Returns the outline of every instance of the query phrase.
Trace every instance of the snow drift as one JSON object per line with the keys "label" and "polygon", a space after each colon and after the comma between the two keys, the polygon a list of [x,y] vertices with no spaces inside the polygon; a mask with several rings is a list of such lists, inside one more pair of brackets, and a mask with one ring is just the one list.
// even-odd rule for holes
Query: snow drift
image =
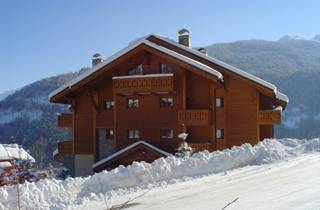
{"label": "snow drift", "polygon": [[[80,204],[87,200],[101,200],[103,195],[111,195],[121,188],[129,188],[133,187],[142,188],[147,188],[156,183],[163,182],[167,182],[174,179],[180,179],[184,177],[193,177],[215,173],[225,172],[225,171],[249,165],[258,165],[271,163],[287,159],[304,153],[320,151],[320,139],[306,140],[287,139],[275,140],[270,139],[253,146],[246,144],[221,151],[210,153],[206,151],[195,154],[188,158],[182,159],[171,156],[166,158],[161,158],[150,164],[145,162],[135,163],[127,167],[121,166],[111,171],[106,171],[84,178],[70,178],[64,181],[58,180],[45,180],[35,183],[26,183],[20,186],[21,193],[21,204],[24,209],[66,209],[78,204]],[[2,187],[0,190],[0,209],[11,209],[16,208],[16,187]]]}

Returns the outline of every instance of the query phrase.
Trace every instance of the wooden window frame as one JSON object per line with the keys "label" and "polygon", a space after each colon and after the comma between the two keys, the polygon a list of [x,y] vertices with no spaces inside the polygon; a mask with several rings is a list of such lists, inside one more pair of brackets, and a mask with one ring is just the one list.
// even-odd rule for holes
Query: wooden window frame
{"label": "wooden window frame", "polygon": [[216,129],[216,139],[224,139],[224,129],[223,128],[220,128]]}
{"label": "wooden window frame", "polygon": [[160,73],[163,74],[169,73],[173,73],[173,68],[172,68],[166,64],[164,63],[160,63]]}
{"label": "wooden window frame", "polygon": [[130,139],[139,139],[140,137],[140,133],[139,129],[128,129],[127,132],[127,138]]}
{"label": "wooden window frame", "polygon": [[[140,106],[139,98],[128,98],[127,101],[127,108],[130,109],[138,109]],[[130,101],[132,101],[131,105],[130,103]],[[132,105],[133,104],[138,104],[136,105]]]}
{"label": "wooden window frame", "polygon": [[[116,103],[112,100],[104,100],[103,102],[103,106],[104,110],[110,110],[114,108],[115,104]],[[109,104],[108,106],[106,105]]]}
{"label": "wooden window frame", "polygon": [[216,108],[223,108],[224,106],[224,98],[222,97],[216,97],[216,102],[215,100],[216,106]]}
{"label": "wooden window frame", "polygon": [[[170,108],[174,106],[174,101],[173,97],[160,97],[160,107],[163,108]],[[169,102],[169,98],[171,101],[172,102]]]}
{"label": "wooden window frame", "polygon": [[[174,138],[174,130],[171,128],[161,128],[160,131],[160,139],[170,139],[170,140]],[[164,135],[162,134],[167,133]],[[170,135],[167,134],[171,133],[170,134]]]}

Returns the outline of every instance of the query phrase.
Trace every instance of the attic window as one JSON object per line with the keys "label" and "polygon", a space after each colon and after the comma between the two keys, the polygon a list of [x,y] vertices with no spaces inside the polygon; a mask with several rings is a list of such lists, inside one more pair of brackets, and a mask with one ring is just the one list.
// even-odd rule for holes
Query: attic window
{"label": "attic window", "polygon": [[224,101],[222,97],[217,97],[216,100],[216,107],[219,108],[224,107]]}
{"label": "attic window", "polygon": [[132,69],[128,72],[128,75],[143,75],[143,68],[141,63],[140,65],[139,65],[136,67]]}
{"label": "attic window", "polygon": [[172,73],[173,71],[174,70],[170,67],[162,63],[160,65],[160,72],[163,73]]}

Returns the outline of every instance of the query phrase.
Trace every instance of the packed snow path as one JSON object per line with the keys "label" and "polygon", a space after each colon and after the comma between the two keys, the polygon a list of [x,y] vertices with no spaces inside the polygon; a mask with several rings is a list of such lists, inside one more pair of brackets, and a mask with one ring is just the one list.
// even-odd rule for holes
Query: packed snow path
{"label": "packed snow path", "polygon": [[[269,209],[277,209],[281,210],[286,209],[316,210],[320,209],[320,154],[311,154],[295,158],[288,161],[260,166],[250,166],[234,170],[227,173],[221,173],[165,186],[153,188],[150,192],[132,202],[132,206],[128,209],[150,210],[171,209],[177,210],[181,209],[185,210],[190,209],[212,210],[215,209],[219,210],[238,197],[238,200],[225,209],[232,210]],[[124,203],[129,198],[137,196],[145,191],[143,190],[123,196],[115,196],[112,200],[113,205]],[[105,209],[105,203],[101,201],[99,202],[88,202],[80,206],[80,209]]]}
{"label": "packed snow path", "polygon": [[[253,147],[247,144],[222,151],[210,153],[206,152],[196,153],[191,158],[182,159],[171,157],[158,159],[151,164],[140,162],[127,167],[121,167],[109,172],[105,171],[85,178],[70,178],[64,181],[47,179],[36,183],[26,183],[20,186],[20,202],[23,209],[103,209],[120,204],[151,189],[148,193],[130,203],[130,209],[220,209],[228,203],[239,197],[236,202],[230,205],[227,209],[320,209],[320,139],[307,140],[284,139],[280,140],[266,140]],[[17,192],[15,187],[0,187],[0,209],[17,209]]]}

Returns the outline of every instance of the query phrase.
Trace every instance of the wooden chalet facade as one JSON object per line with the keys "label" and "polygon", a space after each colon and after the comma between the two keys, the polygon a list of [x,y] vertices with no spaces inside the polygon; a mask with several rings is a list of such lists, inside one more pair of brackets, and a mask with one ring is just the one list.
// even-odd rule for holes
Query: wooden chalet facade
{"label": "wooden chalet facade", "polygon": [[58,116],[58,127],[72,127],[73,138],[69,141],[64,141],[58,144],[58,150],[54,157],[61,160],[66,156],[70,157],[75,176],[81,176],[107,169],[111,169],[121,164],[127,165],[134,161],[144,160],[150,162],[158,158],[173,154],[182,141],[177,137],[179,133],[185,132],[189,134],[187,141],[194,151],[208,150],[210,151],[219,150],[246,143],[255,144],[264,139],[273,137],[273,125],[281,122],[281,111],[287,106],[288,98],[277,90],[274,85],[227,64],[208,56],[204,49],[196,50],[191,48],[190,34],[186,29],[179,32],[179,43],[175,42],[161,36],[152,34],[136,41],[103,62],[97,53],[94,57],[92,69],[51,93],[49,97],[51,102],[70,105],[70,113],[63,113]]}

